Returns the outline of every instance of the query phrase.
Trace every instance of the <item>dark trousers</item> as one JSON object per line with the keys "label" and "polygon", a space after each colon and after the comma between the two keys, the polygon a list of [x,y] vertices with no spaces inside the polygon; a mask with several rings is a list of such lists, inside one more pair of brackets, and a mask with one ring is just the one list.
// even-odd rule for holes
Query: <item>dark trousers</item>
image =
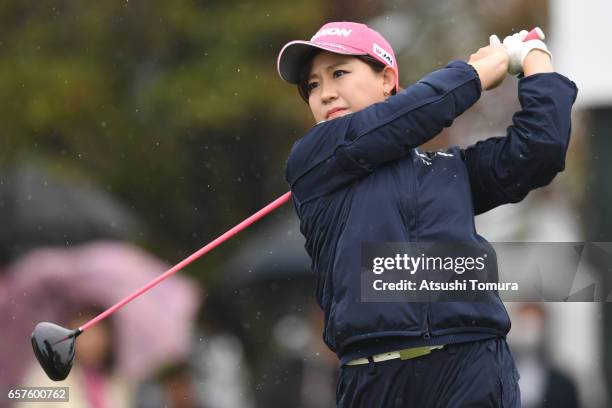
{"label": "dark trousers", "polygon": [[519,375],[511,353],[505,339],[498,338],[488,340],[448,345],[425,356],[403,361],[399,359],[361,365],[341,367],[337,390],[337,406],[341,408],[410,407],[420,408],[477,407],[491,407],[520,408],[520,392],[518,384]]}

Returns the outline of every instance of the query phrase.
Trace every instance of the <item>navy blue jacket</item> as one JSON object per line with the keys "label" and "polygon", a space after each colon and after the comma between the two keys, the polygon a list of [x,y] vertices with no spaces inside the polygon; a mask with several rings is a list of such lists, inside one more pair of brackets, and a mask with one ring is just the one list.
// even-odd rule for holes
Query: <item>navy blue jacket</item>
{"label": "navy blue jacket", "polygon": [[519,98],[522,109],[514,115],[506,136],[489,138],[465,149],[453,147],[441,152],[424,152],[416,148],[438,134],[478,100],[481,94],[481,84],[476,71],[465,62],[453,61],[445,67],[428,75],[415,84],[382,102],[374,104],[360,111],[318,124],[293,145],[286,165],[286,177],[289,184],[316,282],[316,297],[325,314],[324,341],[345,362],[350,358],[362,357],[369,346],[376,343],[378,352],[421,344],[444,344],[494,336],[505,336],[510,328],[509,317],[497,293],[490,302],[436,302],[432,303],[360,302],[360,251],[362,242],[382,242],[455,241],[488,243],[475,231],[474,216],[503,204],[521,201],[530,190],[548,184],[563,168],[571,130],[570,114],[577,92],[575,84],[558,73],[542,73],[519,79]]}

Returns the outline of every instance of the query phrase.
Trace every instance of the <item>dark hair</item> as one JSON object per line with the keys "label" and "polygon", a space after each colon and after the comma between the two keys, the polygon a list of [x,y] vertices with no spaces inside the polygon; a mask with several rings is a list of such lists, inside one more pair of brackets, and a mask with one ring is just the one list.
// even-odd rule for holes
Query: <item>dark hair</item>
{"label": "dark hair", "polygon": [[[305,58],[302,70],[300,72],[298,86],[298,91],[303,100],[307,103],[309,98],[308,89],[308,83],[314,57],[322,50],[315,50],[309,54]],[[354,55],[353,57],[357,58],[370,66],[373,71],[379,73],[383,71],[386,65],[370,55]],[[396,89],[394,88],[391,92],[392,96],[396,94]]]}

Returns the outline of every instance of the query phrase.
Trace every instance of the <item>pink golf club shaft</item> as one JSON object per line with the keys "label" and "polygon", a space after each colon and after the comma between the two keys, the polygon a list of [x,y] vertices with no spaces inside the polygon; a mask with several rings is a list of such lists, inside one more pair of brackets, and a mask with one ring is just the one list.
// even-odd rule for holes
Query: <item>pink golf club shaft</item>
{"label": "pink golf club shaft", "polygon": [[167,278],[190,264],[208,252],[268,214],[289,201],[291,197],[291,192],[287,192],[263,208],[206,245],[183,260],[162,274],[152,281],[135,292],[129,295],[111,307],[83,325],[78,329],[81,333],[86,330],[116,311],[134,299],[138,297]]}

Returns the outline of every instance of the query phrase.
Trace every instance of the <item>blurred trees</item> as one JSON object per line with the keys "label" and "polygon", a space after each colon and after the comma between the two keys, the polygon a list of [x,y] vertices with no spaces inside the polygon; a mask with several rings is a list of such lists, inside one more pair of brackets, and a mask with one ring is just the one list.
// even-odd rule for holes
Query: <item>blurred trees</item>
{"label": "blurred trees", "polygon": [[283,178],[284,161],[292,143],[312,122],[307,109],[290,86],[279,79],[276,72],[276,55],[285,42],[295,38],[308,38],[324,19],[322,2],[299,0],[290,2],[260,1],[191,1],[171,2],[159,1],[96,2],[57,1],[45,2],[2,2],[0,8],[0,178],[16,160],[40,161],[55,173],[100,186],[117,196],[152,227],[152,232],[143,231],[140,238],[173,261],[189,253],[288,189]]}

